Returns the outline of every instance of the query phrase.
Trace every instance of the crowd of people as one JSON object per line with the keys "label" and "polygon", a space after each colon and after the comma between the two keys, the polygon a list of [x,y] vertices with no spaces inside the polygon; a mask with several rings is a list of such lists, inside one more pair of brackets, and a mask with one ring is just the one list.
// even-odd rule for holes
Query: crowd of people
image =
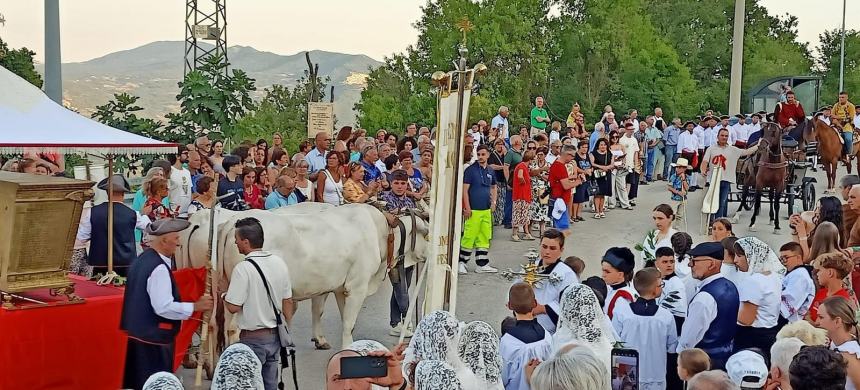
{"label": "crowd of people", "polygon": [[[791,216],[792,240],[775,250],[756,237],[735,237],[725,201],[738,159],[754,152],[763,119],[789,126],[805,118],[803,109],[789,90],[773,114],[719,116],[710,111],[693,120],[665,120],[660,108],[640,119],[637,109],[618,116],[610,105],[588,130],[583,113],[574,104],[566,121],[553,121],[539,96],[527,122],[511,128],[508,107],[500,107],[494,119],[474,122],[464,135],[463,222],[458,272],[464,275],[473,256],[477,273],[496,273],[489,258],[494,226],[510,229],[511,241],[539,241],[538,272],[555,283],[515,283],[508,292],[507,307],[513,315],[501,321],[501,336],[485,321],[461,322],[442,310],[424,317],[414,329],[404,327],[409,288],[393,284],[390,334],[411,336],[410,342],[389,350],[375,341],[358,342],[331,357],[326,374],[328,388],[501,389],[681,389],[787,388],[854,389],[860,386],[860,357],[856,295],[860,290],[860,225],[860,177],[849,175],[841,179],[842,198],[821,197],[815,211]],[[145,302],[159,295],[162,306],[124,310],[123,328],[144,340],[129,343],[130,366],[144,368],[125,378],[135,384],[172,381],[170,374],[154,374],[158,352],[146,341],[154,336],[138,325],[154,317],[178,321],[213,305],[208,296],[194,303],[171,300],[163,260],[169,264],[183,220],[217,205],[230,210],[275,209],[304,202],[372,204],[390,215],[426,205],[433,179],[433,129],[410,123],[401,135],[381,129],[370,137],[364,129],[343,128],[334,136],[321,132],[290,155],[280,134],[253,142],[244,140],[227,153],[223,141],[204,136],[151,164],[130,206],[115,206],[114,264],[118,273],[129,276],[127,299]],[[255,357],[223,372],[246,375],[247,388],[275,388],[277,357],[273,332],[279,313],[292,314],[288,270],[265,267],[277,294],[242,283],[231,284],[226,297],[228,311],[250,311],[249,319],[264,332],[244,332],[239,339]],[[586,262],[577,257],[561,258],[566,242],[589,209],[597,221],[613,210],[636,210],[639,186],[666,181],[666,203],[650,208],[655,227],[637,250],[613,246],[600,256],[600,277],[582,278]],[[72,272],[89,275],[106,271],[106,206],[99,204],[82,215]],[[707,240],[697,243],[681,229],[688,193],[709,185],[718,186],[720,203]],[[367,378],[340,378],[341,358],[361,355],[383,357],[389,362],[386,376]],[[35,154],[8,161],[3,168],[31,174],[57,174],[63,165],[57,156]],[[263,250],[260,222],[249,218],[236,226],[241,253],[261,258],[273,256]],[[844,92],[836,106],[823,108],[815,116],[850,127],[860,119]],[[132,189],[121,175],[98,183],[120,205]],[[637,371],[613,353],[619,345],[638,353]],[[707,173],[718,164],[724,169],[721,183],[707,183]],[[237,266],[233,280],[249,280],[256,270]],[[154,279],[164,288],[159,294],[149,290]]]}

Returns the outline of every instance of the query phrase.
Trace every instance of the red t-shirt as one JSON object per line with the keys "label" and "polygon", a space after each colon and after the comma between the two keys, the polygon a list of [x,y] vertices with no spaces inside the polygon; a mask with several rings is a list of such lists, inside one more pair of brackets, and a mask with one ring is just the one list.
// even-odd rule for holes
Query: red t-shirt
{"label": "red t-shirt", "polygon": [[[532,202],[532,196],[530,174],[528,164],[520,162],[514,169],[511,181],[513,183],[512,200]],[[518,178],[519,172],[523,172],[524,182],[521,184]]]}
{"label": "red t-shirt", "polygon": [[790,118],[794,118],[797,123],[799,123],[804,120],[805,114],[802,106],[801,106],[799,102],[795,104],[782,103],[778,105],[779,109],[776,116],[777,121],[782,128],[788,126]]}
{"label": "red t-shirt", "polygon": [[[813,321],[816,321],[818,316],[818,308],[822,301],[829,297],[826,288],[822,288],[817,291],[812,304],[809,310],[810,319]],[[841,296],[847,299],[851,300],[851,298],[848,291],[844,288],[839,290],[831,296]]]}
{"label": "red t-shirt", "polygon": [[556,159],[550,167],[548,179],[551,191],[551,198],[562,198],[565,203],[569,203],[571,200],[571,189],[565,190],[560,181],[569,177],[566,166],[557,159]]}

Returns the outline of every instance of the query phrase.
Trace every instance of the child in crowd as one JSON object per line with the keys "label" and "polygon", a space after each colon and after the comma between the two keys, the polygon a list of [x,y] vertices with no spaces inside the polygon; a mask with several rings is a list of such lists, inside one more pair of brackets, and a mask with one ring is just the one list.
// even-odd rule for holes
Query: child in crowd
{"label": "child in crowd", "polygon": [[678,232],[673,234],[670,240],[672,248],[676,257],[676,273],[683,278],[685,278],[691,274],[691,270],[689,262],[690,257],[688,254],[692,247],[693,241],[691,236],[685,232]]}
{"label": "child in crowd", "polygon": [[688,185],[686,171],[689,165],[686,158],[678,158],[677,162],[670,165],[675,168],[670,174],[668,181],[668,190],[670,193],[671,203],[675,212],[674,227],[677,229],[681,229],[686,212],[685,208],[687,195]]}
{"label": "child in crowd", "polygon": [[766,384],[770,370],[767,365],[765,358],[757,348],[752,348],[739,351],[731,356],[726,363],[726,371],[731,380],[740,388],[746,390],[763,389]]}
{"label": "child in crowd", "polygon": [[633,272],[635,265],[635,256],[629,248],[623,247],[612,247],[607,250],[602,259],[602,277],[608,288],[604,310],[610,320],[613,318],[615,309],[620,306],[627,306],[636,300],[636,292],[630,284],[633,276]]}
{"label": "child in crowd", "polygon": [[678,359],[677,372],[679,377],[686,382],[698,373],[710,370],[710,358],[704,350],[697,348],[693,348],[679,352]]}
{"label": "child in crowd", "polygon": [[509,296],[507,307],[514,312],[516,323],[507,329],[500,341],[500,352],[502,359],[502,380],[506,390],[528,390],[529,386],[523,371],[532,359],[542,361],[547,360],[551,353],[551,335],[537,321],[532,313],[537,304],[534,291],[530,285],[520,282],[512,285],[509,291]]}
{"label": "child in crowd", "polygon": [[637,350],[639,354],[639,367],[638,380],[640,389],[662,389],[666,387],[667,352],[672,352],[676,349],[678,335],[673,315],[666,309],[661,307],[657,302],[657,298],[661,296],[663,291],[663,283],[661,273],[657,268],[645,268],[635,273],[633,281],[634,286],[638,294],[636,301],[627,306],[617,306],[612,322],[613,326],[625,347]]}
{"label": "child in crowd", "polygon": [[788,323],[802,320],[810,309],[816,293],[814,283],[812,279],[812,267],[804,264],[801,244],[792,241],[781,246],[779,253],[780,262],[788,269],[782,283],[779,325],[781,327]]}
{"label": "child in crowd", "polygon": [[832,296],[842,296],[850,300],[852,299],[848,291],[843,287],[843,279],[853,270],[853,262],[840,253],[826,253],[817,257],[812,263],[817,265],[817,280],[820,287],[815,296],[809,311],[809,319],[814,322],[818,320],[818,307],[823,300]]}
{"label": "child in crowd", "polygon": [[662,294],[657,302],[663,307],[669,310],[674,317],[677,331],[680,333],[681,326],[686,316],[688,301],[684,280],[675,273],[675,255],[673,250],[668,247],[661,247],[656,250],[655,254],[656,258],[655,263],[656,268],[660,271],[664,285]]}
{"label": "child in crowd", "polygon": [[601,277],[593,276],[584,280],[582,284],[589,286],[595,294],[596,297],[601,307],[604,307],[607,293],[608,293],[608,288],[606,284]]}
{"label": "child in crowd", "polygon": [[570,256],[564,259],[564,263],[570,267],[576,274],[578,280],[582,280],[582,274],[585,268],[585,264],[583,260],[576,256]]}

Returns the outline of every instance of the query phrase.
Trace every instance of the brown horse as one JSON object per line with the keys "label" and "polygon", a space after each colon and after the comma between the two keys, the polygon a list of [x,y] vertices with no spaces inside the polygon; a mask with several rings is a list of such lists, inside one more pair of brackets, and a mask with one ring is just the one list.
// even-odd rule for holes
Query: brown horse
{"label": "brown horse", "polygon": [[762,124],[762,136],[758,145],[759,151],[744,162],[743,172],[747,173],[744,180],[741,209],[745,208],[745,203],[751,188],[755,187],[754,208],[749,227],[750,231],[756,231],[755,223],[760,210],[762,194],[765,188],[769,189],[770,206],[769,211],[770,219],[774,224],[774,234],[780,231],[779,220],[780,199],[785,188],[788,162],[782,151],[782,131],[777,123],[767,122]]}
{"label": "brown horse", "polygon": [[[825,193],[830,193],[834,192],[836,181],[836,174],[838,163],[841,158],[843,145],[841,141],[841,134],[833,128],[820,120],[814,118],[810,120],[813,124],[814,134],[818,141],[818,153],[820,158],[819,162],[823,165],[828,181],[828,185]],[[858,171],[860,171],[860,160],[858,160]]]}

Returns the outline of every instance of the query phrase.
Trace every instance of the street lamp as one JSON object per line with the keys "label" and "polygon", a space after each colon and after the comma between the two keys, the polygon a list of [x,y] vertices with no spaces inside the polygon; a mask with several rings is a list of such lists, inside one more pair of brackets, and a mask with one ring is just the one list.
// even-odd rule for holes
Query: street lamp
{"label": "street lamp", "polygon": [[839,92],[844,91],[844,73],[845,51],[845,28],[846,8],[847,0],[843,0],[843,10],[842,27],[841,36],[840,59],[840,67],[839,88]]}

